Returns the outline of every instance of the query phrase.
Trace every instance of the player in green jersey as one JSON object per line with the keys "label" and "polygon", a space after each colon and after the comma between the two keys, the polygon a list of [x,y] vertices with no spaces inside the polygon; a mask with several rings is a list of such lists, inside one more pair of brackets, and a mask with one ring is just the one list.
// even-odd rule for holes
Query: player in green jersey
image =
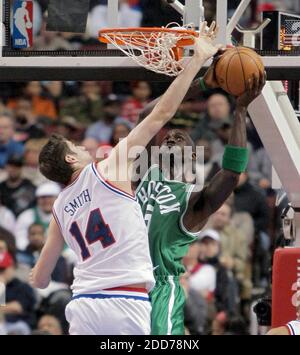
{"label": "player in green jersey", "polygon": [[[141,180],[136,190],[136,194],[141,207],[148,230],[150,250],[155,272],[156,285],[151,294],[152,308],[152,335],[177,335],[184,334],[184,310],[185,296],[179,282],[180,275],[186,272],[180,260],[186,254],[189,244],[193,242],[211,214],[220,208],[236,187],[241,173],[246,169],[248,159],[246,129],[246,119],[247,107],[255,98],[259,96],[265,84],[266,77],[265,73],[261,73],[260,78],[251,78],[247,84],[247,89],[245,93],[236,99],[236,107],[231,136],[224,152],[222,170],[216,174],[209,184],[199,191],[196,185],[187,184],[183,174],[180,175],[180,182],[175,178],[178,174],[175,161],[171,162],[169,171],[165,171],[160,159],[157,165],[148,164],[145,174],[140,174]],[[180,148],[182,159],[184,147],[190,146],[195,149],[194,143],[186,132],[178,130],[170,130],[162,141],[161,146],[161,157],[168,154],[173,147]],[[205,86],[209,88],[216,88],[217,84],[214,74],[214,63],[203,78],[194,82],[187,96],[193,95]],[[140,121],[150,112],[159,99],[155,99],[141,114]],[[195,152],[190,159],[195,160]],[[151,145],[155,146],[155,141],[151,141]],[[147,152],[150,153],[149,145]]]}

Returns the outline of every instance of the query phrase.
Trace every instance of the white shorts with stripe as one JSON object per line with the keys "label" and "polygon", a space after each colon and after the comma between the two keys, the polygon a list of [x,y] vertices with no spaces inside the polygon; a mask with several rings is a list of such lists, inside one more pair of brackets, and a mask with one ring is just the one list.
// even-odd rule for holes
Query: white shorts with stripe
{"label": "white shorts with stripe", "polygon": [[70,325],[69,331],[70,335],[149,335],[151,330],[151,305],[150,300],[147,294],[141,292],[127,291],[102,291],[96,294],[89,294],[75,295],[66,308],[66,318]]}

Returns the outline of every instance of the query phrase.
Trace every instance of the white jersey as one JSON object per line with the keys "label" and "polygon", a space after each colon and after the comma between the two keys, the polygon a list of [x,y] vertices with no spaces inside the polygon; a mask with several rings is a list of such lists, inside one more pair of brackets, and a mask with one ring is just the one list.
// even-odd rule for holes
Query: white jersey
{"label": "white jersey", "polygon": [[53,214],[68,246],[77,254],[78,261],[74,269],[74,281],[72,288],[74,295],[96,293],[102,290],[140,283],[146,283],[148,292],[154,287],[153,269],[149,251],[148,236],[141,209],[135,198],[129,194],[118,189],[103,178],[97,170],[95,162],[84,168],[77,179],[62,191],[54,204]]}
{"label": "white jersey", "polygon": [[292,321],[287,324],[287,328],[288,328],[290,335],[300,335],[300,320],[295,320],[297,321]]}

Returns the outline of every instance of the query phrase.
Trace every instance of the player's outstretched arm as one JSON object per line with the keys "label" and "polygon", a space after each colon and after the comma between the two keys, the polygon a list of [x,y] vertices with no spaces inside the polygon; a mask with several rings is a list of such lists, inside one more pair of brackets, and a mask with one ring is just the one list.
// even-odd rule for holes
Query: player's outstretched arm
{"label": "player's outstretched arm", "polygon": [[191,231],[196,231],[201,229],[205,224],[209,216],[219,209],[231,194],[237,186],[240,174],[246,169],[248,158],[247,144],[246,125],[246,115],[249,104],[259,96],[265,84],[266,78],[265,72],[258,78],[254,77],[249,80],[246,92],[236,100],[236,108],[231,136],[225,150],[223,157],[223,163],[222,170],[216,174],[209,184],[200,192],[196,192],[192,193],[187,211],[184,217],[184,225]]}
{"label": "player's outstretched arm", "polygon": [[64,239],[54,218],[52,218],[48,230],[46,243],[42,250],[41,254],[36,264],[32,270],[30,276],[30,282],[33,287],[42,289],[47,287],[51,279],[51,275],[62,252],[64,247]]}

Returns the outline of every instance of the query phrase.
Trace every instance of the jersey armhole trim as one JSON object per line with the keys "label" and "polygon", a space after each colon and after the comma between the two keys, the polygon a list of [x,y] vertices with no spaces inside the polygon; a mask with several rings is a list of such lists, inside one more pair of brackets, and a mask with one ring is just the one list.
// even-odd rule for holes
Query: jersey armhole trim
{"label": "jersey armhole trim", "polygon": [[54,207],[52,209],[52,214],[56,223],[58,226],[62,235],[63,235],[62,230],[62,228],[56,213]]}
{"label": "jersey armhole trim", "polygon": [[193,232],[189,231],[188,230],[184,225],[183,220],[184,217],[186,212],[187,212],[189,202],[192,191],[193,191],[194,185],[191,185],[189,188],[189,190],[186,197],[186,205],[185,209],[180,218],[180,220],[179,224],[182,231],[188,235],[192,236],[193,237],[197,238],[201,232],[201,230],[197,232]]}
{"label": "jersey armhole trim", "polygon": [[91,167],[98,181],[102,183],[106,188],[115,193],[122,196],[134,201],[137,201],[135,194],[132,195],[126,192],[115,186],[109,181],[103,177],[100,173],[97,168],[96,163],[92,163]]}

